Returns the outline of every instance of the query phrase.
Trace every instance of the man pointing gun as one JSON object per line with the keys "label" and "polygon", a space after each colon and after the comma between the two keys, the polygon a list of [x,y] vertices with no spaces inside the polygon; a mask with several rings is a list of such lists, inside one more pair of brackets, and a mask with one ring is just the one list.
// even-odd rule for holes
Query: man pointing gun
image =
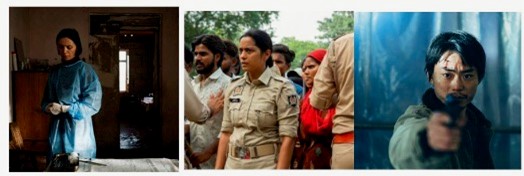
{"label": "man pointing gun", "polygon": [[422,104],[410,106],[402,116],[397,120],[389,146],[389,155],[392,165],[398,169],[490,169],[494,168],[489,149],[489,145],[492,133],[491,124],[485,117],[482,112],[471,103],[476,93],[478,86],[484,77],[486,61],[484,49],[475,37],[465,32],[458,31],[441,33],[433,39],[427,51],[425,70],[427,77],[432,86],[422,95]]}

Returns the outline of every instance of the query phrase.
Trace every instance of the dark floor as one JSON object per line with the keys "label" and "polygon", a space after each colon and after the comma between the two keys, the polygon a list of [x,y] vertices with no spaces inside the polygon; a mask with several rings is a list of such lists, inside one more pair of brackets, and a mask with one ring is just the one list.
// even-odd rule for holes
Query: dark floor
{"label": "dark floor", "polygon": [[147,125],[143,123],[128,121],[121,121],[120,124],[120,149],[131,149],[150,148],[154,147],[154,127]]}
{"label": "dark floor", "polygon": [[18,151],[10,150],[9,153],[9,172],[37,172],[44,171],[46,167],[46,157],[45,153],[38,152],[22,151]]}
{"label": "dark floor", "polygon": [[160,118],[158,114],[147,106],[136,101],[130,101],[122,104],[121,109],[126,111],[119,113],[120,135],[120,145],[119,158],[134,158],[157,157],[161,157],[161,127]]}

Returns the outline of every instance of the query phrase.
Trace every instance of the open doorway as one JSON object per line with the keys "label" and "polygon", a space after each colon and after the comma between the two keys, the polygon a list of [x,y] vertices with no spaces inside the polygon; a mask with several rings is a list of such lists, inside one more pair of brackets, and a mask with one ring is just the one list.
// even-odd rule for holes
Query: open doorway
{"label": "open doorway", "polygon": [[118,120],[119,130],[119,148],[117,153],[106,153],[107,157],[130,158],[161,157],[160,149],[162,144],[162,121],[157,98],[159,94],[159,72],[158,68],[159,58],[159,32],[161,19],[161,15],[151,14],[93,14],[90,16],[91,28],[91,34],[96,39],[108,43],[112,46],[109,52],[114,57],[109,57],[112,61],[102,60],[98,62],[109,63],[100,65],[111,65],[116,66],[108,69],[115,81],[115,89],[111,92],[116,95],[117,99],[108,100],[111,105],[119,110],[113,111]]}
{"label": "open doorway", "polygon": [[125,53],[123,58],[119,58],[119,81],[121,97],[119,112],[120,130],[120,149],[131,150],[142,149],[152,151],[160,145],[161,141],[161,133],[160,129],[161,123],[157,107],[154,100],[155,91],[153,86],[155,77],[153,64],[156,57],[155,47],[156,45],[156,36],[154,31],[149,31],[141,30],[139,31],[122,31],[120,34],[120,48],[119,53]]}

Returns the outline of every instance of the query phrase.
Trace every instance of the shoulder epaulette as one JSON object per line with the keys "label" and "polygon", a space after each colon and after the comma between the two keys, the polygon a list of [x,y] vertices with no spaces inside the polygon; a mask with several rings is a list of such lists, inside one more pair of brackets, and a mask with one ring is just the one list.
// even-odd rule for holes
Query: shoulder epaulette
{"label": "shoulder epaulette", "polygon": [[286,82],[288,79],[284,77],[280,76],[276,76],[274,75],[271,77],[280,82]]}

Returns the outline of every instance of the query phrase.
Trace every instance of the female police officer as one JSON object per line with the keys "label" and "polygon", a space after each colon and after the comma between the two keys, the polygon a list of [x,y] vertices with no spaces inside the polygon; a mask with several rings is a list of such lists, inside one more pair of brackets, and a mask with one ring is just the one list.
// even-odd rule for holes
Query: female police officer
{"label": "female police officer", "polygon": [[220,140],[215,168],[220,169],[271,169],[287,169],[290,165],[290,161],[298,126],[298,104],[297,95],[292,83],[280,76],[273,73],[270,69],[273,63],[271,58],[272,48],[272,40],[266,32],[259,30],[249,30],[240,37],[239,54],[242,68],[246,74],[242,77],[233,80],[225,92],[224,113]]}

